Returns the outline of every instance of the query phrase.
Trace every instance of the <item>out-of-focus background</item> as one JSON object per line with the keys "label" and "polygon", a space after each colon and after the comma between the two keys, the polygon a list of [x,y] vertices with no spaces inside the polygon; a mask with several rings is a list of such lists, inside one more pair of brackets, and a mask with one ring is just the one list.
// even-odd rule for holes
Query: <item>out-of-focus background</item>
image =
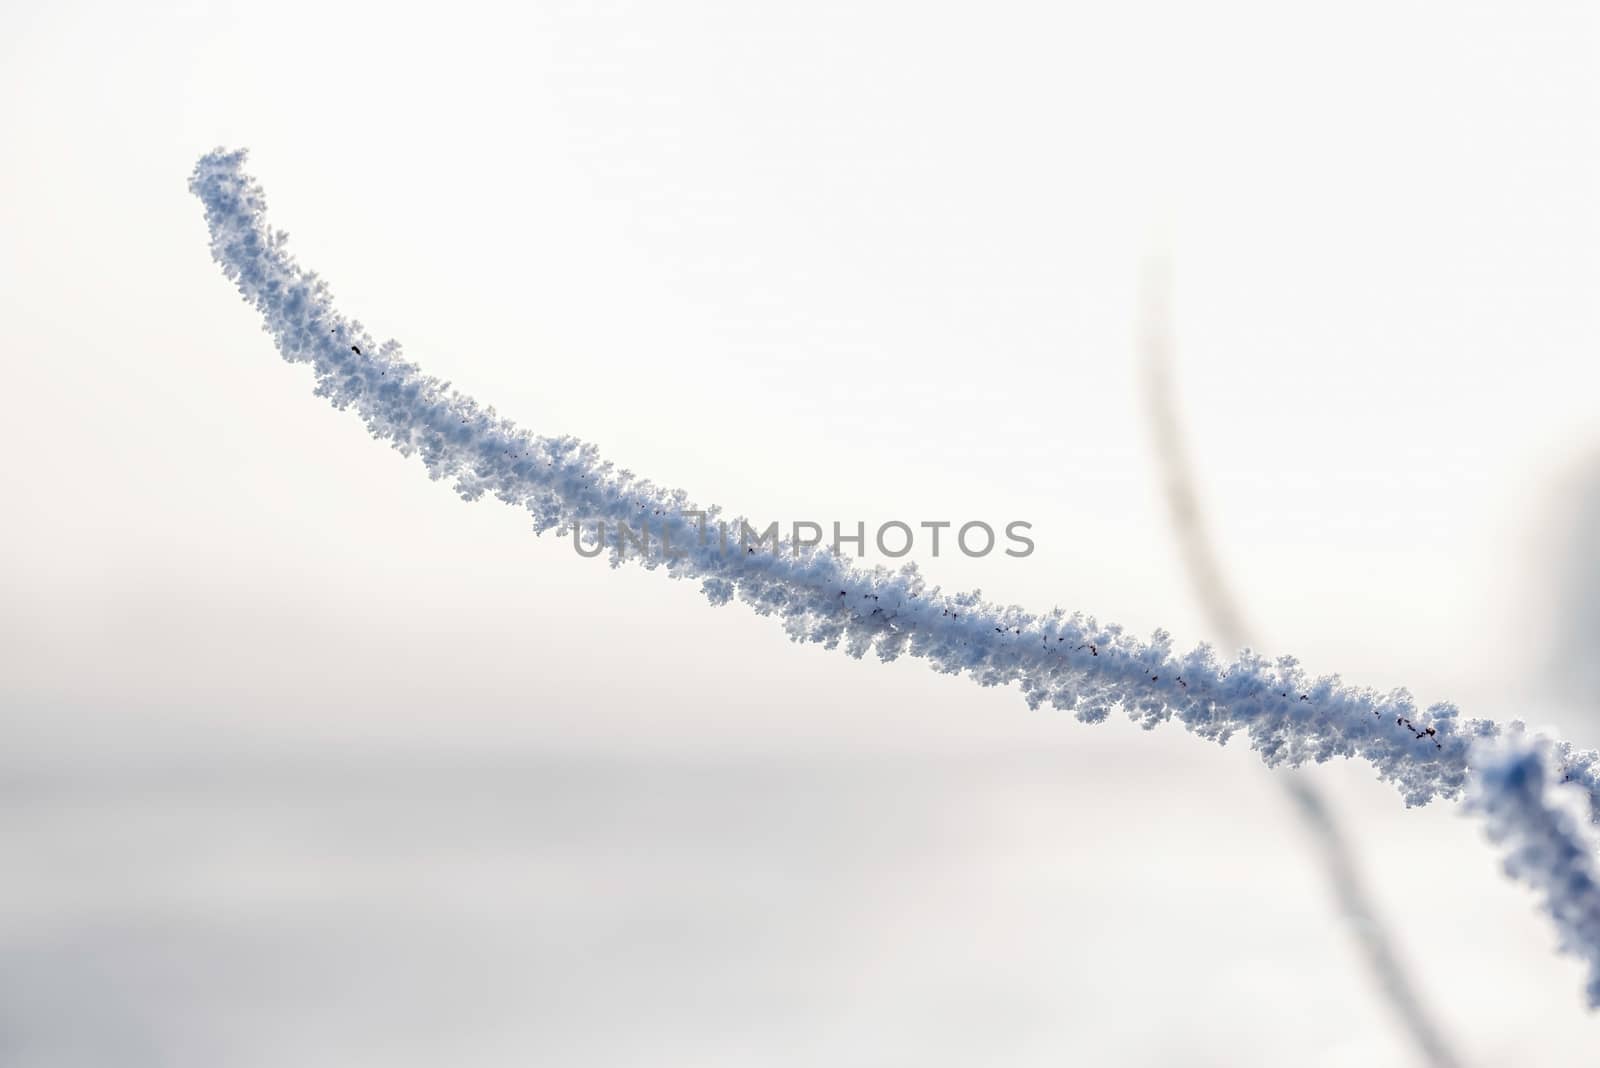
{"label": "out-of-focus background", "polygon": [[[293,249],[376,334],[528,427],[595,440],[612,459],[708,500],[771,519],[1032,521],[1034,556],[922,559],[930,579],[1043,610],[1057,604],[1193,643],[1211,638],[1173,546],[1145,423],[1134,341],[1136,269],[1156,233],[1174,261],[1180,411],[1221,551],[1270,653],[1296,653],[1311,669],[1600,742],[1597,388],[1597,33],[1588,4],[805,4],[48,4],[22,0],[0,11],[0,450],[0,1063],[10,1066],[633,1065],[1415,1065],[1371,984],[1282,791],[1248,750],[1026,709],[1015,693],[787,644],[777,627],[651,574],[585,560],[498,504],[464,505],[310,394],[306,369],[286,366],[213,264],[185,176],[202,150],[245,144]],[[1545,1064],[1600,1037],[1552,929],[1452,805],[1410,812],[1362,766],[1301,770],[1326,789],[1441,1027],[1470,1066]]]}

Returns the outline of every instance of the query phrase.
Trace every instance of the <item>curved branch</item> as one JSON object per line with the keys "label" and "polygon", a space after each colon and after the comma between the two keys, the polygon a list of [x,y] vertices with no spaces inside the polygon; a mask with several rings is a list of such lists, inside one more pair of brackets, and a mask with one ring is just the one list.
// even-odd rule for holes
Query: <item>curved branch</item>
{"label": "curved branch", "polygon": [[[1254,645],[1244,615],[1226,575],[1200,503],[1198,483],[1180,422],[1175,386],[1171,263],[1163,256],[1150,256],[1142,266],[1139,289],[1138,327],[1146,403],[1173,531],[1200,604],[1219,637],[1233,649]],[[1426,1063],[1436,1068],[1456,1068],[1460,1062],[1424,1004],[1394,947],[1395,943],[1364,882],[1352,847],[1321,792],[1313,783],[1294,776],[1278,777],[1317,852],[1324,874],[1333,889],[1348,930],[1362,952],[1371,976],[1397,1021]]]}
{"label": "curved branch", "polygon": [[[928,587],[916,569],[856,569],[829,552],[784,541],[772,552],[723,554],[714,544],[697,543],[687,494],[662,488],[601,460],[595,448],[574,438],[532,435],[405,360],[396,342],[377,345],[362,326],[338,313],[326,284],[287,254],[285,234],[267,228],[262,188],[242,170],[245,152],[216,150],[200,159],[189,182],[205,208],[213,256],[262,319],[284,359],[312,365],[318,395],[359,415],[372,436],[421,461],[432,479],[449,480],[467,501],[490,494],[533,515],[535,530],[564,533],[595,520],[632,523],[655,521],[684,554],[634,557],[648,569],[664,568],[672,577],[697,579],[713,604],[739,599],[762,615],[778,616],[792,639],[888,660],[910,654],[940,672],[967,675],[982,686],[1017,684],[1029,705],[1072,710],[1083,722],[1100,722],[1116,707],[1147,728],[1175,719],[1192,733],[1221,743],[1242,732],[1269,766],[1356,756],[1369,762],[1412,805],[1459,796],[1468,779],[1473,744],[1503,732],[1492,720],[1462,720],[1456,707],[1442,702],[1421,710],[1406,690],[1379,691],[1343,685],[1337,676],[1309,677],[1291,656],[1268,660],[1248,652],[1224,665],[1206,645],[1175,654],[1170,634],[1158,630],[1147,643],[1081,614],[1034,613]],[[1592,809],[1600,802],[1600,755],[1564,745],[1551,750],[1560,775],[1587,790]]]}

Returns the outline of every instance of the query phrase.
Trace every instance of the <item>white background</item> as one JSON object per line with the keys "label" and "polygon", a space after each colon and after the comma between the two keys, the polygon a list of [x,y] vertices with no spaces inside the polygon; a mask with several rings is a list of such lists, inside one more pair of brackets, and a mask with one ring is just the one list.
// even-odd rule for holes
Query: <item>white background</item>
{"label": "white background", "polygon": [[[1158,233],[1175,260],[1182,413],[1229,571],[1269,647],[1320,671],[1597,741],[1592,696],[1568,685],[1572,572],[1594,556],[1571,523],[1596,477],[1597,28],[1582,4],[931,5],[853,4],[216,5],[10,4],[0,20],[0,354],[8,387],[0,431],[0,762],[0,1059],[12,1064],[1414,1064],[1366,976],[1280,794],[1247,751],[1027,710],[1015,693],[787,644],[777,627],[658,576],[584,560],[498,504],[465,505],[311,395],[213,265],[186,174],[201,151],[243,145],[295,252],[375,334],[532,430],[584,436],[620,463],[705,500],[773,519],[1029,519],[1039,547],[1031,559],[924,557],[929,579],[1042,610],[1057,604],[1190,643],[1210,639],[1173,548],[1148,439],[1133,343],[1135,271]],[[1469,821],[1446,805],[1410,813],[1363,766],[1302,771],[1328,786],[1443,1028],[1471,1065],[1545,1063],[1600,1036],[1581,1004],[1581,971]]]}

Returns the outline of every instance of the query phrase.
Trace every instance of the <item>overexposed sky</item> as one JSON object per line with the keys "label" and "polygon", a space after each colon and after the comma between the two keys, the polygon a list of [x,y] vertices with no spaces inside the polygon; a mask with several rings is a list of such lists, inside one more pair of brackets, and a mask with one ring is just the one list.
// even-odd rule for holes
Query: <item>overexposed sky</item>
{"label": "overexposed sky", "polygon": [[[177,582],[216,612],[227,585],[279,569],[311,584],[361,582],[360,568],[442,571],[484,558],[487,527],[507,554],[479,567],[556,583],[545,603],[613,596],[637,618],[648,582],[551,574],[555,552],[515,538],[515,516],[465,513],[304,396],[205,259],[200,218],[182,183],[195,155],[216,144],[245,145],[300,258],[328,276],[346,311],[526,426],[593,439],[617,460],[705,499],[776,518],[1029,518],[1041,549],[1029,562],[941,560],[931,576],[1041,608],[1052,603],[1203,639],[1160,521],[1130,350],[1133,268],[1157,227],[1173,235],[1185,412],[1222,540],[1261,623],[1311,664],[1437,697],[1510,701],[1521,681],[1506,630],[1534,639],[1519,601],[1542,508],[1562,465],[1593,446],[1595,162],[1593,31],[1581,6],[1348,5],[1320,17],[1253,6],[943,8],[580,4],[437,12],[401,7],[14,7],[6,14],[4,347],[14,388],[5,490],[20,506],[8,526],[7,587],[69,635],[89,597],[176,622],[147,588]],[[59,692],[60,642],[27,653],[26,693]],[[540,642],[565,613],[485,608]],[[99,652],[143,662],[140,631]]]}
{"label": "overexposed sky", "polygon": [[[582,436],[619,463],[704,501],[775,519],[1032,521],[1033,557],[922,560],[930,579],[1042,610],[1057,604],[1193,643],[1209,637],[1173,550],[1153,467],[1133,348],[1135,272],[1159,232],[1176,262],[1178,362],[1188,428],[1222,551],[1269,649],[1361,682],[1459,702],[1467,715],[1522,716],[1597,740],[1580,709],[1547,701],[1542,682],[1563,490],[1596,461],[1599,38],[1586,4],[1371,3],[1302,10],[1279,4],[407,4],[20,4],[0,11],[0,344],[9,400],[0,427],[0,704],[17,752],[80,747],[113,766],[131,752],[312,744],[633,745],[689,752],[1069,746],[1085,729],[907,663],[885,668],[787,644],[776,627],[636,569],[610,573],[496,504],[463,505],[310,394],[308,373],[285,365],[208,257],[203,219],[184,182],[197,155],[217,145],[244,146],[294,251],[374,333],[531,430]],[[1117,725],[1091,744],[1218,782],[1249,763],[1177,736],[1143,739]],[[1564,1033],[1592,1035],[1568,965],[1550,960]],[[1503,895],[1532,945],[1549,934],[1509,890]],[[1495,858],[1482,848],[1474,886],[1493,895]],[[1407,819],[1377,788],[1354,805]]]}

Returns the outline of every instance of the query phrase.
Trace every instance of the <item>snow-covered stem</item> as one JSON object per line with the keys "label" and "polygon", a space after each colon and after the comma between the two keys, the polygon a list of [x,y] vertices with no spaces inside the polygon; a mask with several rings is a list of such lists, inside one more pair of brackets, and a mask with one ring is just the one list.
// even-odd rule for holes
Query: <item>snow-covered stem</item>
{"label": "snow-covered stem", "polygon": [[1563,950],[1581,957],[1590,968],[1586,990],[1590,1008],[1600,1007],[1600,866],[1596,860],[1600,846],[1583,789],[1570,781],[1564,768],[1562,748],[1540,737],[1508,731],[1477,746],[1475,774],[1467,805],[1484,816],[1491,839],[1506,848],[1506,873],[1531,885],[1543,898],[1545,907],[1557,924]]}
{"label": "snow-covered stem", "polygon": [[[983,686],[1016,684],[1030,707],[1053,706],[1092,724],[1119,708],[1147,729],[1175,719],[1193,734],[1221,743],[1242,734],[1270,767],[1354,757],[1366,760],[1413,805],[1459,796],[1468,779],[1472,744],[1501,732],[1491,720],[1464,720],[1448,702],[1420,708],[1406,689],[1380,691],[1346,685],[1335,675],[1308,676],[1293,657],[1264,658],[1249,651],[1224,664],[1206,644],[1180,653],[1164,630],[1143,641],[1094,618],[1057,609],[1040,615],[984,601],[977,592],[949,594],[927,585],[915,567],[861,569],[822,548],[731,555],[699,541],[688,495],[661,487],[601,459],[595,447],[569,436],[547,437],[525,431],[406,360],[397,342],[376,344],[361,324],[338,313],[326,284],[288,255],[285,233],[268,228],[263,190],[242,170],[246,152],[217,150],[199,159],[189,185],[205,206],[213,257],[253,307],[285,360],[312,365],[318,395],[361,416],[372,436],[420,459],[432,479],[449,480],[466,501],[491,495],[531,513],[535,530],[564,534],[597,521],[666,527],[684,556],[637,555],[626,558],[698,582],[712,604],[741,600],[760,614],[779,618],[790,638],[890,661],[907,654],[944,673],[964,674]],[[1600,755],[1563,746],[1551,750],[1554,770],[1586,791],[1592,811],[1600,811]]]}

